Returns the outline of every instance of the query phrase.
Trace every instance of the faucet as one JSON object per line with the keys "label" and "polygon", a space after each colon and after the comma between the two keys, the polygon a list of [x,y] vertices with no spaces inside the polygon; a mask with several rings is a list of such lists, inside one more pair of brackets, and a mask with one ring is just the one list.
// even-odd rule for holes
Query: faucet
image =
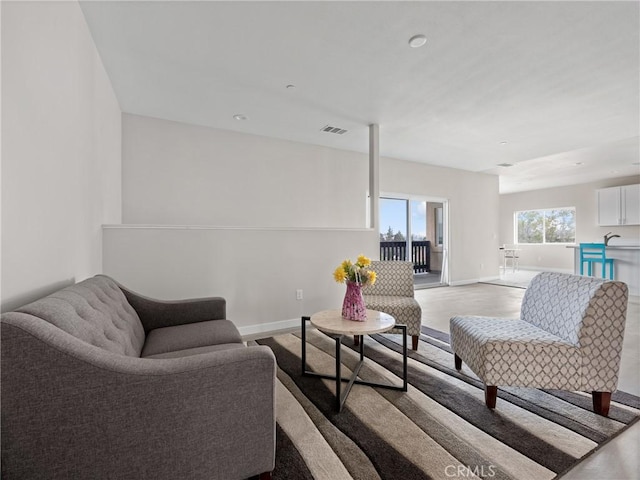
{"label": "faucet", "polygon": [[621,236],[616,234],[612,235],[610,234],[613,232],[608,232],[608,233],[604,235],[604,242],[605,246],[607,246],[610,239],[618,237],[619,239],[620,237]]}

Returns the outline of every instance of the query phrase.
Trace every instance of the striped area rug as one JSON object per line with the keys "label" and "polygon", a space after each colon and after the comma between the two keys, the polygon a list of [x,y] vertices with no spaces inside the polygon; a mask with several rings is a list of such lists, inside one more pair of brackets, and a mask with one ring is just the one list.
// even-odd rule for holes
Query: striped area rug
{"label": "striped area rug", "polygon": [[[483,385],[465,365],[460,373],[455,370],[447,334],[423,327],[419,350],[409,352],[409,392],[404,392],[354,385],[341,413],[335,413],[335,381],[301,376],[301,340],[298,334],[282,335],[256,341],[272,348],[278,361],[277,403],[277,448],[274,480],[314,479],[387,479],[392,480],[474,478],[540,480],[556,478],[610,439],[638,420],[640,413],[640,398],[621,392],[615,393],[609,418],[598,416],[591,411],[591,398],[588,394],[507,387],[499,389],[497,407],[493,412],[485,407]],[[396,335],[376,335],[365,338],[365,361],[359,377],[369,381],[401,383],[402,362],[400,337]],[[317,372],[331,374],[335,373],[335,345],[333,339],[311,328],[307,333],[307,368]],[[351,338],[345,337],[341,355],[345,377],[356,364],[358,357]]]}

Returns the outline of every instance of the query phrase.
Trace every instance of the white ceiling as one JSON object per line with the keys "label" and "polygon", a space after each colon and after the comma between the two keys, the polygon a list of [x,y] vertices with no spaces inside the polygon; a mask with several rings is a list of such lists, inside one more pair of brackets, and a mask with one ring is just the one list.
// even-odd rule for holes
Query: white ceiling
{"label": "white ceiling", "polygon": [[[183,2],[81,2],[81,6],[124,112],[362,152],[368,151],[368,124],[380,124],[380,151],[383,156],[500,175],[500,192],[512,192],[639,174],[640,145],[640,4],[636,2],[454,2],[367,2]],[[415,34],[427,35],[427,45],[416,49],[408,47],[408,39]],[[319,131],[326,124],[349,130],[342,136]],[[249,117],[244,121],[233,120],[234,113]],[[495,166],[500,163],[515,164],[509,168]]]}

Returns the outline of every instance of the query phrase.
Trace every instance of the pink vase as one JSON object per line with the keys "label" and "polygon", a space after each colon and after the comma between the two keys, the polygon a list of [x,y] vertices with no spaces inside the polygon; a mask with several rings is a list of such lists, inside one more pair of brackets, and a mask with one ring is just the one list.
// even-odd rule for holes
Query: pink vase
{"label": "pink vase", "polygon": [[343,303],[342,312],[342,317],[349,320],[360,321],[366,321],[366,309],[362,295],[360,283],[352,282],[347,281],[347,289]]}

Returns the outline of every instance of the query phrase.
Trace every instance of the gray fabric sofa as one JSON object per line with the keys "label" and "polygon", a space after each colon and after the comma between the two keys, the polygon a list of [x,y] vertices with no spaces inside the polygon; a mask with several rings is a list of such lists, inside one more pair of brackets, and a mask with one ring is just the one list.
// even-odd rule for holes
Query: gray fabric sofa
{"label": "gray fabric sofa", "polygon": [[107,276],[96,276],[1,316],[2,392],[2,477],[9,479],[242,479],[257,475],[268,479],[275,465],[275,357],[267,346],[245,346],[235,326],[225,318],[225,299],[214,298],[169,302],[150,299],[128,290]]}

